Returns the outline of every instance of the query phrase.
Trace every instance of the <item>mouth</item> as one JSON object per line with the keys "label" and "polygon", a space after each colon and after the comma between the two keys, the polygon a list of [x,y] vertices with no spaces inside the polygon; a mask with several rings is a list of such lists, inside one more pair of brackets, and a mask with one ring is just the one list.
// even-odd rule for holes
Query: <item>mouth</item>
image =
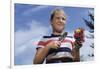
{"label": "mouth", "polygon": [[57,25],[65,25],[62,23],[57,23]]}
{"label": "mouth", "polygon": [[59,26],[63,27],[65,25],[63,24],[57,24],[57,26]]}
{"label": "mouth", "polygon": [[64,25],[63,24],[59,24],[57,25],[58,29],[63,29],[64,27]]}

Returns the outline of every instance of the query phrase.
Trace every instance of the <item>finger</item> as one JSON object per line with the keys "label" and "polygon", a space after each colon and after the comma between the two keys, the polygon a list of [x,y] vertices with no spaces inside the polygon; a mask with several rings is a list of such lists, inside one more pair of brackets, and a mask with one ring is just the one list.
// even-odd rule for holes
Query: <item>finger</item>
{"label": "finger", "polygon": [[59,47],[60,46],[57,45],[53,46],[53,49],[58,49]]}
{"label": "finger", "polygon": [[56,44],[59,46],[61,45],[61,42],[59,41],[58,40]]}

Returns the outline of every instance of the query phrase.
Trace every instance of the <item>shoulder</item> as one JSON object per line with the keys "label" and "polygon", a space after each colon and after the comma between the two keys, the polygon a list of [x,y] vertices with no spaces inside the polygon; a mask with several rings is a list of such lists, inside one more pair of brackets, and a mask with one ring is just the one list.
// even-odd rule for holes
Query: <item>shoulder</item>
{"label": "shoulder", "polygon": [[39,40],[38,45],[39,46],[45,46],[47,42],[51,40],[52,39],[51,36],[41,36],[43,37]]}

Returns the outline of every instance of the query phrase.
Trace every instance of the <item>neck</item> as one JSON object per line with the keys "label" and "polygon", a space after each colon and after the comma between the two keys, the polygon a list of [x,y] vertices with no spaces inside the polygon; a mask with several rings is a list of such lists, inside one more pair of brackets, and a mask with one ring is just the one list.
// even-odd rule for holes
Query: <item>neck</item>
{"label": "neck", "polygon": [[53,32],[54,35],[61,35],[63,33],[61,32]]}

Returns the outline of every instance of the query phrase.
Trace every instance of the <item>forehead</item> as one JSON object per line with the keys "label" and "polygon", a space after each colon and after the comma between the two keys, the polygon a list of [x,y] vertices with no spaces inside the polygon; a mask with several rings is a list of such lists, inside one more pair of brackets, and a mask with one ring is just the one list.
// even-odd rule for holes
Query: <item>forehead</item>
{"label": "forehead", "polygon": [[54,16],[62,16],[66,18],[66,15],[64,11],[63,10],[59,10],[54,12]]}

